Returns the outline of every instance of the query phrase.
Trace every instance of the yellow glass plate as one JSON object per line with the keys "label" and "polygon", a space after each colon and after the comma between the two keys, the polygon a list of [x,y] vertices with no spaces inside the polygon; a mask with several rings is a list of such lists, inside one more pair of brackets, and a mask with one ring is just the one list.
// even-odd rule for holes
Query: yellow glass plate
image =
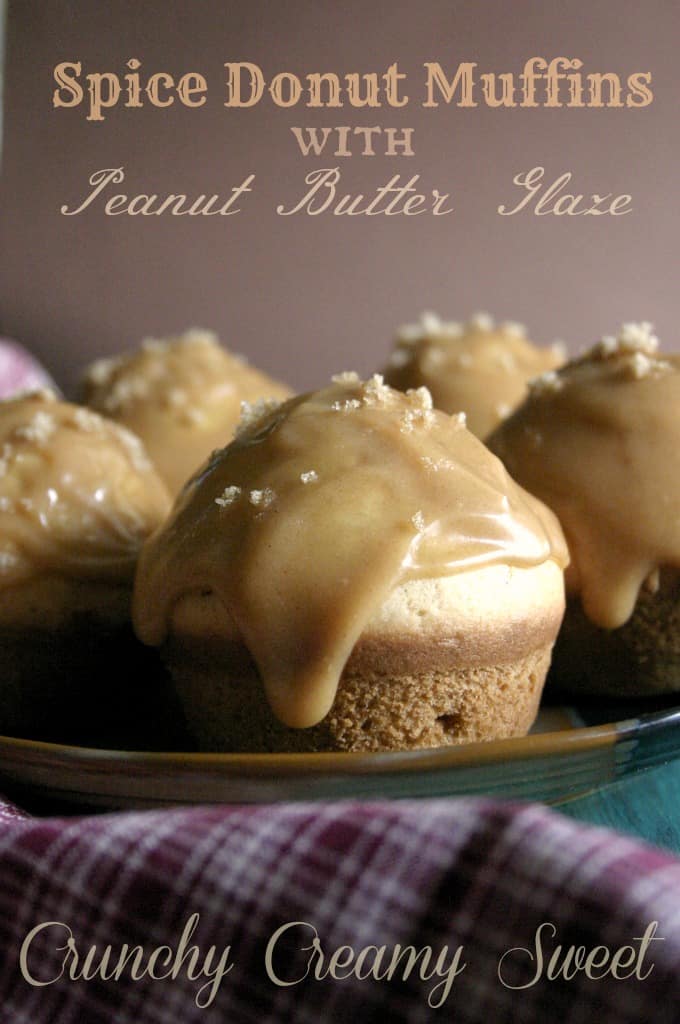
{"label": "yellow glass plate", "polygon": [[48,811],[135,808],[204,803],[249,803],[321,799],[446,797],[468,795],[490,795],[557,803],[586,793],[625,775],[680,757],[680,706],[657,707],[640,713],[637,705],[626,705],[627,717],[620,717],[621,706],[542,708],[535,728],[528,737],[430,750],[374,754],[217,754],[174,751],[124,750],[71,746],[0,736],[0,786],[5,794],[28,808]]}

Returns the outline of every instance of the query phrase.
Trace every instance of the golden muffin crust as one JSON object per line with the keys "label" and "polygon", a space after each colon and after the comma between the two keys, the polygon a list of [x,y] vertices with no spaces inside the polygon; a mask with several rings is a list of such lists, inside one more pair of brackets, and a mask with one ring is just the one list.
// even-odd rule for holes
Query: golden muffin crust
{"label": "golden muffin crust", "polygon": [[142,439],[153,461],[172,494],[176,494],[189,477],[212,451],[230,442],[241,413],[241,403],[269,397],[279,399],[290,397],[291,390],[248,364],[244,358],[225,351],[213,332],[193,329],[178,337],[163,340],[147,339],[136,352],[97,361],[86,370],[82,384],[83,400],[90,407],[126,426]]}
{"label": "golden muffin crust", "polygon": [[529,379],[564,363],[565,353],[559,342],[542,349],[532,344],[523,325],[512,322],[495,323],[488,314],[477,314],[466,323],[444,322],[433,314],[424,314],[419,323],[404,327],[398,332],[394,348],[385,371],[385,382],[400,390],[425,386],[430,390],[435,407],[449,413],[465,412],[468,428],[482,440],[525,398]]}

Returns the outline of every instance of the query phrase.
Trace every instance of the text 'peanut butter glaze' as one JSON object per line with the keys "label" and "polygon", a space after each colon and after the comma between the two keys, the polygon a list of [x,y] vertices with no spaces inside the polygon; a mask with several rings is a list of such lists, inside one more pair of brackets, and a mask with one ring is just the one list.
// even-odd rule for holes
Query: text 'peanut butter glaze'
{"label": "text 'peanut butter glaze'", "polygon": [[50,391],[43,391],[0,401],[0,589],[49,574],[131,583],[141,543],[162,522],[171,505],[165,486],[154,471],[139,440],[128,431],[84,408],[58,401]]}
{"label": "text 'peanut butter glaze'", "polygon": [[680,357],[657,355],[657,342],[649,324],[627,324],[617,338],[606,337],[586,355],[533,382],[529,399],[487,441],[522,485],[545,501],[559,517],[570,548],[571,564],[567,574],[567,589],[580,594],[585,612],[596,625],[611,629],[623,625],[632,613],[642,584],[654,587],[659,567],[680,567]]}
{"label": "text 'peanut butter glaze'", "polygon": [[423,386],[429,389],[436,407],[448,413],[466,412],[468,429],[483,440],[527,395],[527,380],[563,363],[566,355],[560,343],[544,348],[538,348],[528,341],[523,325],[508,322],[497,324],[486,314],[478,314],[465,323],[443,322],[434,314],[423,314],[420,323],[401,328],[385,373],[385,382],[402,391]]}
{"label": "text 'peanut butter glaze'", "polygon": [[567,555],[561,531],[552,513],[511,481],[499,461],[464,427],[463,419],[434,411],[426,389],[405,396],[385,386],[378,375],[363,384],[355,374],[342,374],[329,387],[252,416],[229,447],[216,453],[179,496],[168,522],[143,548],[136,582],[133,617],[139,638],[156,646],[164,641],[175,602],[187,593],[216,592],[259,669],[272,710],[287,726],[304,727],[318,723],[331,708],[343,667],[367,621],[395,585],[409,578],[442,576],[496,563],[531,567],[552,558],[565,565]]}
{"label": "text 'peanut butter glaze'", "polygon": [[155,465],[174,495],[215,448],[224,446],[230,441],[240,416],[242,401],[252,402],[262,397],[287,398],[292,394],[290,389],[250,366],[243,358],[234,355],[221,348],[214,333],[194,329],[177,338],[165,340],[147,339],[137,352],[95,362],[86,372],[83,383],[84,400],[87,405],[125,425],[142,439]]}

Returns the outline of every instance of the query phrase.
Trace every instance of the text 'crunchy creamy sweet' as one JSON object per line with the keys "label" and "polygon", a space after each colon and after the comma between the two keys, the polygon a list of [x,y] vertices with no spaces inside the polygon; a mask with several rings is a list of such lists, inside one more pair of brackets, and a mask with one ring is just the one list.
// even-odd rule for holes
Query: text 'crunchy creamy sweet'
{"label": "text 'crunchy creamy sweet'", "polygon": [[561,532],[553,514],[511,481],[502,466],[464,426],[464,417],[452,417],[434,410],[426,388],[404,395],[386,386],[378,375],[364,383],[355,374],[342,374],[326,389],[271,407],[251,410],[231,446],[215,453],[178,499],[169,521],[143,549],[136,585],[134,618],[139,637],[151,644],[163,643],[176,600],[190,592],[216,592],[258,667],[273,711],[287,726],[306,727],[318,722],[329,712],[344,665],[367,621],[394,586],[407,579],[439,577],[498,563],[529,567],[553,559],[563,565],[567,559]]}

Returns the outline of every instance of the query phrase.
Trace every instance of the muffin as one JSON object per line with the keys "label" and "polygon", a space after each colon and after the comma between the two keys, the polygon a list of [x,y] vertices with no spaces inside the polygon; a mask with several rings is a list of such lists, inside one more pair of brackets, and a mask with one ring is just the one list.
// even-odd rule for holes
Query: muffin
{"label": "muffin", "polygon": [[214,449],[228,444],[239,419],[242,401],[252,402],[262,397],[285,398],[291,396],[291,390],[250,366],[242,357],[233,355],[221,347],[214,333],[192,329],[179,337],[166,340],[146,339],[138,351],[111,359],[98,360],[85,371],[81,399],[90,407],[122,424],[141,438],[155,466],[173,495]]}
{"label": "muffin", "polygon": [[141,641],[161,647],[193,733],[202,749],[248,751],[383,750],[420,748],[525,734],[534,720],[553,642],[563,614],[564,539],[554,515],[514,483],[494,456],[464,427],[464,418],[435,411],[426,388],[402,394],[386,386],[378,374],[366,383],[350,372],[334,378],[330,388],[247,411],[233,442],[210,458],[180,495],[167,522],[143,547],[135,584],[133,620]]}
{"label": "muffin", "polygon": [[565,353],[559,342],[544,348],[535,347],[527,338],[525,328],[520,324],[508,322],[497,324],[486,314],[478,314],[465,323],[443,322],[434,314],[424,314],[419,323],[403,327],[398,333],[395,346],[384,374],[386,383],[402,391],[423,386],[429,389],[436,407],[448,413],[465,412],[469,429],[482,440],[527,396],[527,380],[564,363]]}
{"label": "muffin", "polygon": [[170,497],[135,436],[86,409],[57,400],[51,392],[43,391],[0,401],[0,656],[2,663],[0,730],[7,734],[67,740],[79,736],[92,720],[103,721],[123,692],[130,672],[119,672],[132,645],[140,650],[130,628],[130,606],[136,561],[143,540],[160,525],[170,508]]}
{"label": "muffin", "polygon": [[488,440],[515,479],[553,508],[563,527],[572,560],[566,578],[569,606],[556,650],[551,681],[562,689],[617,695],[643,695],[680,689],[680,356],[658,354],[658,343],[649,324],[625,324],[617,338],[607,337],[584,355],[532,382],[530,397]]}

